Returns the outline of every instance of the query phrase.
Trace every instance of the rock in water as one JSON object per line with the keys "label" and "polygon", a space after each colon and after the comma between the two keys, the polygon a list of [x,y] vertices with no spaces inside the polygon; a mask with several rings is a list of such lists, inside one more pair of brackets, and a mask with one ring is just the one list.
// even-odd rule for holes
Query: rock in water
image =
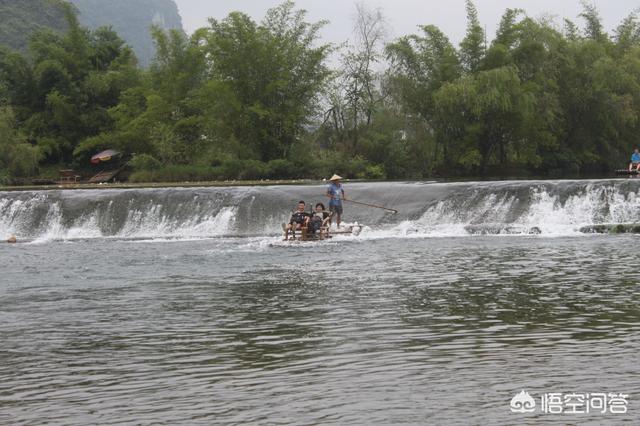
{"label": "rock in water", "polygon": [[628,233],[635,234],[640,234],[640,224],[634,223],[630,224],[605,224],[591,225],[582,227],[579,231],[582,233],[601,234],[624,234]]}

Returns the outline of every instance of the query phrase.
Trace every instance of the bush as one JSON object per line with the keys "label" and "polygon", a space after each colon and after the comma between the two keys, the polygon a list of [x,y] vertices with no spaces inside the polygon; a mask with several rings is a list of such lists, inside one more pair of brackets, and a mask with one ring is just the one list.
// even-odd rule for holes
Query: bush
{"label": "bush", "polygon": [[361,157],[349,157],[336,152],[325,152],[317,156],[309,156],[292,161],[284,159],[273,160],[267,163],[256,160],[247,160],[233,159],[224,161],[221,165],[213,167],[209,165],[179,165],[161,166],[158,160],[147,154],[136,155],[131,163],[135,170],[130,178],[130,182],[169,182],[231,180],[293,179],[300,178],[319,179],[328,178],[336,172],[346,178],[369,179],[386,179],[384,166],[372,164]]}
{"label": "bush", "polygon": [[234,159],[225,161],[221,166],[215,169],[218,170],[219,178],[224,179],[253,180],[266,178],[268,173],[266,164],[257,160],[244,160]]}
{"label": "bush", "polygon": [[386,179],[386,174],[384,168],[380,165],[370,165],[368,166],[367,166],[364,173],[364,177],[367,179],[377,180],[381,180]]}
{"label": "bush", "polygon": [[7,170],[0,170],[0,186],[5,186],[10,184],[11,182],[10,177]]}
{"label": "bush", "polygon": [[3,174],[0,177],[5,184],[10,182],[17,178],[25,178],[33,175],[37,172],[39,163],[42,157],[42,154],[39,148],[26,142],[26,138],[17,128],[14,112],[11,108],[5,107],[0,107],[0,172]]}
{"label": "bush", "polygon": [[349,178],[349,169],[348,162],[343,154],[333,151],[322,151],[314,153],[314,155],[307,155],[298,157],[294,162],[298,177],[304,177],[318,179],[328,179],[335,173],[342,174]]}
{"label": "bush", "polygon": [[210,181],[219,179],[218,174],[218,169],[206,166],[180,165],[167,166],[153,170],[143,170],[135,172],[130,176],[129,181],[135,183],[158,182]]}
{"label": "bush", "polygon": [[267,164],[257,160],[244,160],[241,171],[239,175],[238,174],[238,179],[243,180],[257,180],[267,178],[269,173]]}
{"label": "bush", "polygon": [[161,162],[154,157],[148,154],[136,154],[128,163],[137,171],[147,171],[156,170],[162,167]]}
{"label": "bush", "polygon": [[267,165],[269,177],[273,179],[292,179],[307,175],[303,171],[304,168],[297,165],[285,159],[279,159],[270,161]]}

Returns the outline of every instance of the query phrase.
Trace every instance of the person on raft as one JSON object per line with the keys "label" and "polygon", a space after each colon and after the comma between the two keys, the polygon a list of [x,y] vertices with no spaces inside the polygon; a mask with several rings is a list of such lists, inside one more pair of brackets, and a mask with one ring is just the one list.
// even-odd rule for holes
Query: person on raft
{"label": "person on raft", "polygon": [[634,152],[631,157],[631,161],[629,165],[629,172],[633,171],[634,167],[636,171],[640,173],[640,150],[637,148],[635,148]]}
{"label": "person on raft", "polygon": [[[337,227],[340,228],[341,221],[341,217],[343,213],[343,207],[342,203],[344,199],[346,201],[345,192],[341,184],[342,177],[334,174],[329,181],[331,182],[328,187],[326,195],[330,198],[329,207],[330,213],[336,216]],[[331,220],[329,220],[329,225],[331,224]]]}
{"label": "person on raft", "polygon": [[309,228],[311,232],[315,233],[320,232],[321,239],[323,236],[322,232],[322,228],[326,226],[331,217],[331,213],[327,212],[325,207],[323,203],[317,203],[312,217],[309,223]]}
{"label": "person on raft", "polygon": [[306,227],[312,215],[305,211],[306,205],[305,201],[300,200],[298,204],[296,210],[292,214],[290,221],[285,227],[285,240],[287,240],[290,232],[293,231],[299,230],[303,227]]}

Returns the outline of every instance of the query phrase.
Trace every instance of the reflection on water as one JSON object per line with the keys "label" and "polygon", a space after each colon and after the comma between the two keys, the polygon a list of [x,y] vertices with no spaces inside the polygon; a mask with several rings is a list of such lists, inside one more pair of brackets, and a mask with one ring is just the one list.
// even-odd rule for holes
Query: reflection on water
{"label": "reflection on water", "polygon": [[634,237],[605,237],[554,239],[518,237],[489,237],[446,239],[392,239],[283,247],[249,243],[243,239],[163,242],[85,241],[0,247],[0,277],[0,424],[204,423],[365,424],[514,424],[537,420],[560,424],[576,422],[575,418],[537,414],[527,420],[509,412],[509,400],[518,392],[624,392],[632,395],[627,416],[581,418],[599,424],[640,421],[640,408],[632,398],[639,394],[637,354],[640,349],[640,288]]}

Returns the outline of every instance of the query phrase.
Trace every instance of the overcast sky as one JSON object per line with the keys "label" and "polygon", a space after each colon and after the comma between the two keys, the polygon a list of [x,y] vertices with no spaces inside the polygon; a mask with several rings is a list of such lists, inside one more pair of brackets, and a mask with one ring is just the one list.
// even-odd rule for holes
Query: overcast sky
{"label": "overcast sky", "polygon": [[[381,8],[389,24],[391,38],[416,32],[418,25],[434,24],[447,34],[454,43],[458,43],[465,34],[466,14],[464,7],[464,0],[366,0],[365,4],[372,8]],[[480,20],[487,30],[490,41],[501,16],[506,8],[522,8],[532,17],[551,15],[556,17],[559,24],[564,17],[582,23],[577,16],[581,11],[580,0],[475,0]],[[237,10],[245,12],[257,20],[261,20],[267,9],[281,3],[279,0],[175,0],[180,10],[185,28],[189,32],[207,25],[207,17],[224,18],[229,12]],[[349,0],[297,0],[296,7],[308,10],[308,21],[316,21],[325,19],[330,21],[321,34],[326,41],[338,43],[350,39],[354,9],[354,2]],[[640,8],[640,0],[595,0],[606,29],[611,32],[633,9]]]}

